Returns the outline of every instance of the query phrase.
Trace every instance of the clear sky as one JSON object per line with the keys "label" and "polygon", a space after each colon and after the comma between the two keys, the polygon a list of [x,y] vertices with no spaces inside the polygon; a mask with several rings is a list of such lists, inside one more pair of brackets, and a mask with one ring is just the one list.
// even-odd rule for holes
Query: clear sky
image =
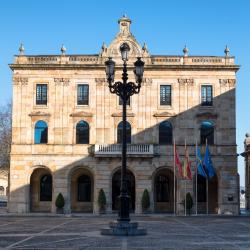
{"label": "clear sky", "polygon": [[[171,55],[182,54],[183,47],[186,43],[191,55],[214,55],[223,56],[226,43],[229,47],[231,55],[236,56],[236,63],[241,65],[241,69],[237,74],[237,135],[238,153],[242,152],[245,133],[250,130],[250,82],[250,0],[188,0],[184,1],[156,0],[122,0],[108,0],[104,1],[98,0],[13,0],[0,0],[0,105],[11,99],[11,72],[8,66],[13,60],[13,55],[18,53],[18,49],[20,42],[24,43],[26,54],[59,54],[62,42],[67,48],[67,54],[90,54],[99,52],[103,41],[109,44],[118,30],[117,21],[125,12],[132,20],[132,32],[140,43],[147,42],[148,48],[151,54],[164,54]],[[241,176],[241,185],[244,185],[244,162],[241,156],[239,162],[239,172]]]}

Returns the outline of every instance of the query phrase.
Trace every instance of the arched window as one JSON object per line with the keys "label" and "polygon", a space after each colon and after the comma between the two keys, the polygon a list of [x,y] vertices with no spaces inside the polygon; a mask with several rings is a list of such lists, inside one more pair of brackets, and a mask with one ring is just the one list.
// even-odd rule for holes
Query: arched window
{"label": "arched window", "polygon": [[156,194],[156,201],[159,202],[169,202],[170,200],[170,191],[169,182],[169,178],[165,175],[164,175],[161,174],[156,177],[155,189],[156,188],[155,192]]}
{"label": "arched window", "polygon": [[48,143],[48,128],[47,123],[41,120],[39,121],[35,124],[35,144],[39,144]]}
{"label": "arched window", "polygon": [[[118,124],[117,133],[117,143],[122,143],[122,132],[123,122],[121,122]],[[126,133],[127,143],[131,143],[131,126],[129,122],[126,122]]]}
{"label": "arched window", "polygon": [[76,144],[89,144],[89,127],[88,123],[84,121],[81,121],[77,123],[76,128]]}
{"label": "arched window", "polygon": [[91,178],[89,176],[85,175],[81,175],[78,179],[77,181],[78,191],[78,201],[83,202],[90,202],[91,200]]}
{"label": "arched window", "polygon": [[52,201],[52,176],[50,174],[46,174],[42,176],[40,180],[40,201]]}
{"label": "arched window", "polygon": [[164,121],[160,123],[159,128],[159,144],[172,144],[172,126],[170,122]]}
{"label": "arched window", "polygon": [[212,123],[208,121],[205,121],[201,123],[200,132],[200,143],[202,144],[206,144],[206,139],[208,144],[214,144],[214,127],[213,123]]}
{"label": "arched window", "polygon": [[5,194],[4,190],[5,192],[5,190],[3,186],[0,186],[0,196],[4,196]]}

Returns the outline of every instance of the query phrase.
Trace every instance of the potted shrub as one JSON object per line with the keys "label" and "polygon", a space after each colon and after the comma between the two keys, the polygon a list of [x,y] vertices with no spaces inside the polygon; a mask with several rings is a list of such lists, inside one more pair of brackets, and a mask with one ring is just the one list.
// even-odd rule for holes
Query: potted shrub
{"label": "potted shrub", "polygon": [[[188,214],[190,215],[192,210],[193,204],[193,200],[191,194],[188,192],[186,195],[186,210],[187,214]],[[182,202],[183,207],[184,205],[184,211],[185,209],[185,198]]]}
{"label": "potted shrub", "polygon": [[99,212],[101,213],[105,213],[106,205],[106,197],[105,193],[103,189],[100,189],[99,193],[98,198]]}
{"label": "potted shrub", "polygon": [[149,210],[150,204],[150,198],[149,193],[147,189],[145,189],[143,193],[141,203],[142,207],[142,211],[145,212],[147,212],[148,208]]}
{"label": "potted shrub", "polygon": [[57,209],[57,213],[58,213],[62,214],[63,212],[63,210],[65,203],[63,195],[60,193],[59,193],[56,199],[55,206],[56,204]]}

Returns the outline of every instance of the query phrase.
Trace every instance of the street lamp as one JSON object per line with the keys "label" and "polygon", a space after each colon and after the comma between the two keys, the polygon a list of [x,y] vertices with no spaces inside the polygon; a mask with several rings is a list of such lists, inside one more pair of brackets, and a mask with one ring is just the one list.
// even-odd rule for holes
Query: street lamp
{"label": "street lamp", "polygon": [[122,158],[121,177],[120,200],[120,205],[118,217],[116,222],[110,224],[110,229],[103,229],[101,234],[110,235],[146,235],[146,229],[138,229],[137,226],[138,226],[136,222],[130,224],[129,209],[129,199],[127,181],[126,174],[127,160],[126,155],[127,149],[126,126],[126,105],[128,100],[131,96],[140,92],[141,85],[143,77],[144,67],[144,63],[139,56],[134,64],[134,71],[136,83],[132,82],[128,82],[127,65],[128,57],[130,49],[129,45],[127,43],[123,43],[120,47],[121,56],[123,61],[123,66],[122,81],[114,82],[115,70],[115,63],[111,57],[105,62],[106,68],[106,74],[108,85],[110,92],[119,96],[122,100],[123,111],[122,120]]}

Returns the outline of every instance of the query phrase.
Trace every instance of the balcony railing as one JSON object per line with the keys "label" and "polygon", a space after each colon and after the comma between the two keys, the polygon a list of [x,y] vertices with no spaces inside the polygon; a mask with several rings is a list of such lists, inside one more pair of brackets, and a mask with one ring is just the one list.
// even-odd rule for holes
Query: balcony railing
{"label": "balcony railing", "polygon": [[[154,148],[153,144],[127,144],[127,155],[130,157],[153,157],[154,155]],[[94,148],[94,153],[95,157],[114,157],[121,156],[122,150],[122,145],[120,144],[112,144],[108,145],[95,145]]]}

